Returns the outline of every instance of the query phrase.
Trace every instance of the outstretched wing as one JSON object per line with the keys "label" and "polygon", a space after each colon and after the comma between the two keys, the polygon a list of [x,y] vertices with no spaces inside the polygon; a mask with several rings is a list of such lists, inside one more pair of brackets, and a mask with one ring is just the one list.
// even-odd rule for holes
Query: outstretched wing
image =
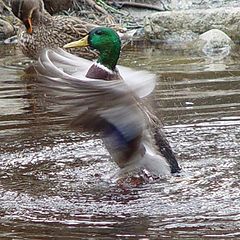
{"label": "outstretched wing", "polygon": [[[136,96],[134,91],[141,92],[143,88],[148,88],[147,83],[133,86],[132,89],[122,80],[112,81],[107,81],[96,79],[89,79],[83,76],[80,78],[79,68],[83,70],[90,63],[85,59],[82,66],[78,66],[73,56],[69,62],[69,58],[65,59],[68,54],[61,55],[62,50],[58,52],[51,50],[45,50],[40,57],[37,68],[39,79],[46,92],[47,95],[61,106],[61,111],[71,116],[72,120],[71,125],[76,128],[81,127],[103,133],[106,146],[116,161],[120,166],[124,166],[134,153],[141,147],[140,144],[143,131],[147,128],[147,117],[141,108],[138,96]],[[74,67],[79,69],[75,72],[73,71]],[[66,61],[69,63],[66,66]]]}
{"label": "outstretched wing", "polygon": [[[53,71],[53,76],[57,77],[72,78],[89,81],[95,81],[99,82],[99,80],[89,79],[85,77],[86,73],[93,63],[92,61],[75,56],[59,48],[60,49],[54,50],[44,50],[40,57],[41,71],[43,71],[43,75],[47,72],[49,76]],[[152,93],[155,87],[156,81],[156,75],[145,71],[137,71],[130,68],[121,66],[117,66],[119,72],[123,79],[124,84],[137,96],[141,98],[145,97]],[[105,83],[106,85],[110,85],[114,82],[117,84],[117,81],[113,81],[110,83]],[[123,83],[119,79],[118,82]],[[93,85],[97,83],[93,82]]]}

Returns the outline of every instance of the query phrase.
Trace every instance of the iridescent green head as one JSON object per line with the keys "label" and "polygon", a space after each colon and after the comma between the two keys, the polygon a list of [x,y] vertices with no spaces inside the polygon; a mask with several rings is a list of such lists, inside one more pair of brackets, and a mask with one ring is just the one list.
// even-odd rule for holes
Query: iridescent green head
{"label": "iridescent green head", "polygon": [[120,39],[118,35],[113,29],[105,27],[98,27],[89,32],[89,34],[80,40],[65,45],[64,48],[79,47],[84,47],[89,46],[99,51],[100,54],[98,59],[97,62],[112,70],[114,70],[120,55],[121,47],[121,43]]}

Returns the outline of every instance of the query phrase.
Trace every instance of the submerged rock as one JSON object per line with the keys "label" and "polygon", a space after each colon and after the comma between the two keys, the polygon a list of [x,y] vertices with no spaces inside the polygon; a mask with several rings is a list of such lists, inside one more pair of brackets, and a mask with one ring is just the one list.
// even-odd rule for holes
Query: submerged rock
{"label": "submerged rock", "polygon": [[212,29],[202,34],[195,40],[188,44],[188,48],[194,49],[199,53],[205,55],[208,59],[213,60],[221,60],[226,57],[229,56],[233,49],[235,45],[231,38],[225,33],[223,31],[216,29]]}
{"label": "submerged rock", "polygon": [[228,35],[221,31],[217,29],[213,29],[204,33],[199,36],[199,41],[202,45],[202,51],[205,55],[211,59],[216,60],[220,60],[224,58],[230,54],[231,50],[231,49],[234,45],[233,41],[231,39]]}
{"label": "submerged rock", "polygon": [[[144,26],[146,36],[153,40],[155,39],[163,41],[167,41],[174,36],[179,36],[181,42],[181,36],[183,36],[187,31],[187,35],[193,36],[193,38],[197,38],[196,36],[214,28],[218,29],[224,32],[231,38],[235,41],[239,41],[240,37],[240,7],[235,8],[222,8],[201,10],[201,9],[196,10],[174,11],[161,12],[155,13],[145,17]],[[190,41],[193,40],[191,36]]]}

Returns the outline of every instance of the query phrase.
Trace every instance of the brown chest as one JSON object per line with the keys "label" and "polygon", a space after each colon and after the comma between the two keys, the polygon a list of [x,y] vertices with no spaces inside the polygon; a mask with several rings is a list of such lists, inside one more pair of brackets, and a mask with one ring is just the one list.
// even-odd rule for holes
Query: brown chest
{"label": "brown chest", "polygon": [[88,71],[86,75],[86,77],[91,78],[105,80],[109,81],[112,80],[118,80],[122,79],[118,71],[113,71],[107,70],[98,66],[99,65],[93,64]]}

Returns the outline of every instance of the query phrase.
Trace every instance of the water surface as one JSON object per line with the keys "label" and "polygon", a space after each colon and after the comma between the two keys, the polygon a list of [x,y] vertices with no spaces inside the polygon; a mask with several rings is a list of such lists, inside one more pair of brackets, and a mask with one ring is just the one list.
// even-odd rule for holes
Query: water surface
{"label": "water surface", "polygon": [[23,70],[29,61],[17,49],[0,46],[0,141],[0,239],[131,239],[240,239],[240,188],[239,184],[240,134],[240,61],[238,57],[225,59],[220,62],[214,62],[199,54],[154,46],[143,48],[138,46],[126,48],[121,57],[121,64],[155,72],[159,77],[154,97],[159,114],[165,125],[165,130],[181,165],[184,170],[182,176],[167,179],[135,187],[121,187],[108,182],[106,178],[117,170],[99,137],[87,132],[75,132],[67,127],[68,118],[49,113],[42,103],[44,99],[37,87],[33,76],[25,74]]}

